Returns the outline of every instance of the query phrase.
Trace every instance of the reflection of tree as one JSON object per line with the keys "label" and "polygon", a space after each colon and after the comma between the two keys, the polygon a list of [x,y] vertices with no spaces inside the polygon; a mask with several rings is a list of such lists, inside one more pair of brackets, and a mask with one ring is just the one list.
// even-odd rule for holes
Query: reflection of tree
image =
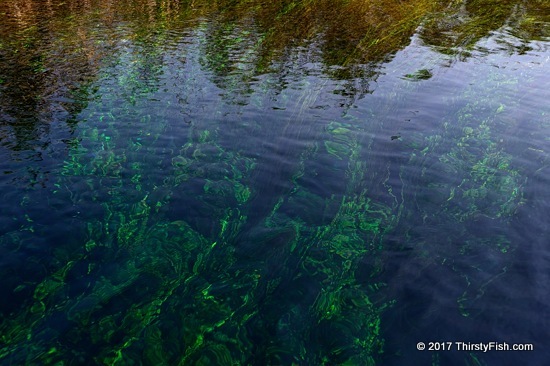
{"label": "reflection of tree", "polygon": [[550,8],[548,1],[537,0],[527,1],[508,0],[504,1],[484,0],[473,0],[469,1],[461,1],[453,3],[442,12],[431,17],[425,24],[421,32],[421,36],[426,43],[435,47],[437,51],[449,54],[460,54],[465,57],[479,40],[487,36],[492,32],[504,26],[508,27],[508,31],[522,41],[522,45],[510,45],[510,51],[520,53],[525,52],[525,43],[534,39],[539,40],[549,36],[548,27]]}
{"label": "reflection of tree", "polygon": [[37,127],[42,121],[60,120],[72,121],[85,104],[90,92],[86,87],[104,64],[113,62],[126,69],[122,80],[127,99],[153,91],[162,72],[163,56],[169,46],[178,42],[188,29],[193,29],[201,39],[201,65],[209,71],[216,85],[243,104],[239,97],[250,94],[250,86],[256,76],[269,72],[286,74],[297,65],[310,65],[317,72],[323,72],[334,78],[367,81],[343,91],[345,95],[361,95],[369,92],[368,80],[376,76],[375,65],[406,45],[420,24],[422,40],[442,53],[466,55],[477,41],[503,26],[521,41],[512,45],[508,39],[500,40],[511,52],[526,52],[528,40],[548,38],[548,2],[541,0],[520,1],[516,0],[499,1],[477,0],[455,2],[416,0],[408,2],[372,0],[327,1],[323,0],[300,2],[287,0],[267,3],[259,0],[206,2],[202,1],[144,0],[108,1],[97,4],[88,1],[57,3],[26,0],[14,3],[3,2],[0,7],[5,19],[0,27],[0,93],[0,111],[3,122],[3,141],[10,141],[9,145],[25,149],[26,141],[40,140],[45,126]]}
{"label": "reflection of tree", "polygon": [[[273,61],[292,57],[293,51],[296,47],[307,47],[314,44],[320,49],[311,56],[310,62],[321,62],[326,66],[348,66],[382,60],[388,54],[396,51],[404,46],[427,12],[437,10],[440,6],[431,2],[419,1],[404,3],[397,1],[374,1],[366,2],[361,0],[343,1],[331,1],[320,0],[307,2],[282,1],[268,4],[256,1],[252,7],[248,1],[245,6],[237,1],[220,7],[226,9],[218,17],[219,29],[224,29],[226,24],[254,25],[255,30],[262,35],[258,40],[259,46],[256,61],[256,70],[261,72],[269,69]],[[350,78],[351,74],[332,73],[337,76]],[[220,62],[227,68],[229,59]],[[223,53],[216,54],[223,59]]]}
{"label": "reflection of tree", "polygon": [[81,21],[66,14],[70,9],[56,7],[49,3],[45,5],[32,1],[15,3],[3,3],[0,10],[6,14],[6,20],[0,28],[1,56],[4,62],[0,63],[1,94],[0,109],[11,130],[9,141],[17,149],[28,149],[32,141],[43,139],[44,130],[48,128],[47,122],[54,120],[70,120],[85,105],[88,94],[86,86],[97,68],[99,57],[98,47]]}
{"label": "reflection of tree", "polygon": [[[339,1],[317,0],[305,2],[284,1],[265,3],[261,1],[221,1],[209,6],[209,21],[204,28],[204,66],[213,73],[219,86],[235,95],[245,93],[252,77],[266,72],[287,73],[288,64],[312,65],[334,78],[351,80],[355,78],[370,79],[375,75],[375,65],[408,44],[410,38],[422,23],[422,39],[442,53],[457,53],[457,47],[469,48],[479,40],[505,24],[526,40],[545,35],[543,14],[546,6],[541,0],[522,2],[511,0],[498,3],[480,0],[459,2],[441,1],[431,2],[420,0],[408,2],[375,0],[366,2],[361,0]],[[360,94],[368,93],[368,86],[354,90]],[[351,88],[346,94],[355,93]]]}
{"label": "reflection of tree", "polygon": [[290,48],[316,43],[320,44],[320,53],[318,59],[328,66],[349,66],[382,60],[388,55],[407,45],[416,28],[429,17],[423,32],[423,38],[427,43],[439,46],[442,51],[460,45],[473,45],[476,41],[502,26],[506,24],[529,39],[547,36],[547,17],[541,14],[548,14],[548,2],[537,0],[522,2],[516,0],[498,1],[479,0],[454,2],[448,1],[431,2],[419,0],[409,2],[395,1],[364,1],[360,0],[340,1],[317,0],[306,2],[285,1],[273,2],[266,6],[257,0],[251,7],[249,0],[245,6],[239,2],[228,4],[218,3],[219,8],[230,8],[220,15],[220,22],[235,22],[239,19],[254,23],[260,33],[264,34],[261,45],[258,70],[265,69],[274,60],[284,56]]}
{"label": "reflection of tree", "polygon": [[[99,8],[88,1],[59,3],[28,0],[15,3],[2,2],[0,12],[6,16],[0,27],[0,119],[2,123],[2,142],[16,150],[28,150],[41,140],[48,141],[50,122],[63,121],[68,122],[71,130],[77,114],[85,107],[90,97],[89,83],[96,78],[101,67],[111,63],[129,63],[120,67],[130,67],[127,71],[128,80],[122,80],[129,98],[135,97],[155,83],[161,66],[164,37],[162,31],[166,17],[176,8],[175,3],[163,2],[159,8],[154,1],[121,4],[108,1],[102,3]],[[113,49],[120,49],[121,42],[133,48],[131,58],[116,60],[117,52],[113,53]],[[117,24],[122,22],[121,15],[136,24],[132,34],[125,34]]]}

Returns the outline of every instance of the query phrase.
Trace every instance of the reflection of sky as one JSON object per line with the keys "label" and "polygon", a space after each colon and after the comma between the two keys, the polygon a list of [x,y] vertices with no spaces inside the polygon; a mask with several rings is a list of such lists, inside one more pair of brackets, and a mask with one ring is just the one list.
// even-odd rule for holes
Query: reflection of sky
{"label": "reflection of sky", "polygon": [[[514,211],[508,226],[498,226],[494,219],[479,218],[471,229],[482,237],[490,237],[494,245],[499,234],[512,244],[506,251],[513,252],[514,260],[491,251],[478,256],[454,257],[454,265],[474,266],[479,272],[468,274],[472,289],[481,286],[480,293],[488,293],[476,300],[474,293],[466,303],[478,308],[489,307],[495,317],[478,317],[478,326],[475,331],[465,319],[454,323],[448,313],[436,315],[448,306],[444,293],[451,289],[452,277],[433,270],[426,270],[419,276],[414,261],[405,264],[396,260],[396,281],[403,281],[402,291],[409,289],[425,290],[424,286],[431,286],[436,300],[428,305],[435,313],[424,323],[412,321],[422,330],[413,330],[410,339],[388,340],[388,348],[392,349],[392,342],[410,343],[422,337],[436,318],[439,325],[433,327],[433,333],[443,340],[461,334],[466,338],[508,337],[518,342],[541,341],[540,314],[548,314],[545,304],[550,279],[545,271],[550,265],[550,256],[545,243],[548,236],[547,218],[550,211],[550,196],[545,188],[550,181],[550,140],[547,132],[550,125],[550,92],[547,87],[550,83],[550,58],[547,54],[549,42],[539,41],[525,42],[511,35],[507,29],[502,29],[479,41],[465,58],[458,52],[452,55],[438,54],[414,35],[410,45],[397,53],[389,63],[384,64],[373,95],[357,103],[358,107],[367,109],[373,99],[383,100],[389,96],[401,101],[394,114],[385,119],[386,136],[399,133],[401,143],[417,147],[430,136],[438,136],[441,148],[437,152],[415,153],[427,161],[434,161],[432,170],[429,163],[425,165],[427,180],[423,180],[421,186],[410,180],[407,188],[417,192],[417,198],[440,199],[432,208],[436,213],[438,205],[446,205],[450,195],[435,196],[429,191],[423,196],[424,185],[448,181],[454,176],[459,177],[455,194],[476,178],[476,172],[454,170],[452,176],[445,170],[447,161],[461,151],[475,151],[482,154],[484,150],[466,145],[458,147],[457,142],[473,144],[463,137],[472,132],[479,141],[486,138],[482,131],[488,131],[490,138],[484,146],[490,158],[503,157],[515,171],[510,177],[516,180],[517,190],[523,197]],[[422,237],[439,237],[436,228],[418,226],[411,232],[416,232],[417,245],[422,245]],[[445,258],[452,250],[439,242],[427,250],[436,258]],[[404,76],[415,74],[419,70],[429,70],[433,76],[426,80],[415,81]],[[484,360],[500,363],[509,361],[504,355],[485,355]],[[404,177],[414,176],[416,165],[404,164]],[[494,203],[495,195],[478,202],[479,206]],[[497,302],[491,303],[491,298],[506,299],[520,299],[501,304]],[[374,154],[383,160],[386,151]],[[514,329],[514,336],[507,336],[508,329]],[[401,300],[405,312],[407,298]],[[447,278],[443,284],[438,282],[441,277]],[[411,352],[410,357],[420,357],[417,353]],[[483,281],[490,283],[485,289]],[[466,165],[464,170],[475,167]],[[387,265],[393,268],[391,259]],[[492,279],[482,280],[484,275]]]}

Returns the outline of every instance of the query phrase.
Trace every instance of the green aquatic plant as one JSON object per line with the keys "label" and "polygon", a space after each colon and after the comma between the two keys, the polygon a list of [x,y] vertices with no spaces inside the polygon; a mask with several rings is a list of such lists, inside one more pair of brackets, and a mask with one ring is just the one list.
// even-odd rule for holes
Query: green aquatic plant
{"label": "green aquatic plant", "polygon": [[[437,265],[462,281],[455,308],[464,316],[476,316],[476,304],[489,287],[507,271],[504,260],[515,247],[508,237],[475,229],[508,224],[523,202],[524,175],[497,135],[500,115],[514,108],[513,101],[488,99],[509,80],[479,80],[481,87],[465,90],[460,102],[450,101],[452,112],[442,117],[437,131],[407,135],[386,119],[393,109],[402,109],[420,85],[432,82],[431,66],[417,66],[389,92],[382,85],[374,98],[358,103],[369,87],[353,89],[369,82],[338,83],[317,77],[323,63],[340,71],[356,62],[379,60],[407,43],[426,12],[443,3],[293,2],[263,4],[251,2],[177,3],[170,1],[156,4],[141,2],[139,14],[123,11],[124,4],[113,4],[113,10],[139,19],[134,31],[115,24],[115,56],[105,64],[96,83],[99,96],[84,109],[49,199],[77,212],[67,223],[77,235],[75,240],[57,245],[45,260],[29,257],[42,272],[14,289],[15,294],[27,294],[21,305],[0,322],[0,360],[16,364],[59,364],[63,363],[211,365],[262,364],[374,365],[384,351],[383,316],[392,306],[392,273],[384,273],[385,260],[396,248],[410,248],[412,259]],[[3,247],[16,248],[43,232],[30,213],[18,231],[0,237]],[[322,112],[332,103],[344,103],[342,116]],[[263,175],[274,174],[283,184],[262,183]],[[281,160],[263,159],[275,145]],[[495,26],[491,23],[480,32],[464,32],[479,37]],[[332,77],[349,78],[354,72],[333,72]],[[242,147],[230,141],[243,136],[249,137]],[[274,123],[263,123],[258,116],[270,115]],[[215,19],[194,18],[215,11]],[[351,105],[357,102],[361,112],[354,116]],[[526,30],[536,21],[524,17]],[[472,256],[467,269],[460,260]],[[260,75],[265,70],[281,72]]]}
{"label": "green aquatic plant", "polygon": [[[127,99],[123,91],[101,86],[102,102],[90,105],[82,117],[85,122],[76,131],[82,140],[69,151],[54,192],[55,197],[77,207],[82,205],[99,213],[87,219],[86,239],[71,251],[60,250],[52,268],[36,286],[33,296],[13,315],[13,319],[0,324],[4,336],[0,357],[43,363],[54,363],[78,357],[90,358],[91,354],[80,347],[99,347],[93,362],[113,364],[125,363],[134,357],[135,346],[141,348],[146,341],[146,359],[153,363],[166,358],[154,342],[161,334],[157,325],[162,309],[168,306],[181,310],[180,301],[197,295],[186,284],[200,281],[220,269],[213,251],[230,261],[230,244],[246,221],[245,209],[234,207],[245,204],[254,195],[246,180],[255,166],[253,159],[242,157],[239,152],[227,151],[216,141],[216,130],[191,128],[177,155],[174,149],[159,142],[169,127],[164,106],[148,102],[137,93],[137,99]],[[204,191],[197,198],[208,214],[213,226],[210,232],[195,223],[194,227],[182,220],[168,220],[164,214],[176,190],[182,191],[197,184],[203,185]],[[63,322],[72,324],[66,329],[62,347],[49,347],[42,340],[44,329],[54,338],[63,338],[64,334],[52,329],[49,323],[56,314],[63,314]],[[187,335],[186,350],[180,355],[193,354],[192,349],[198,349],[202,334],[209,334],[208,319],[202,319]],[[220,318],[210,327],[215,330],[233,312],[232,307],[210,296],[204,300],[211,309],[210,315],[220,313]],[[163,165],[163,161],[155,161],[157,152],[169,149],[171,154],[166,173],[156,179],[147,170]],[[137,126],[134,134],[125,134],[123,126],[126,121],[133,121]],[[140,83],[135,83],[132,88],[144,88],[143,93],[155,93]],[[135,109],[148,109],[152,114],[137,116]],[[183,298],[173,296],[184,287]],[[127,78],[135,78],[134,71],[128,70]],[[188,303],[193,308],[201,303],[197,301]],[[137,289],[143,289],[141,296],[137,296]],[[125,85],[131,81],[119,79]],[[123,313],[115,309],[127,309]]]}
{"label": "green aquatic plant", "polygon": [[[358,142],[357,125],[347,122],[331,122],[326,129],[326,137],[340,146],[338,155],[327,149],[311,149],[302,155],[298,170],[293,179],[294,187],[289,197],[281,197],[263,223],[267,230],[274,232],[273,242],[279,237],[288,237],[277,250],[284,251],[283,262],[273,263],[268,258],[265,265],[278,267],[277,274],[267,274],[271,279],[266,287],[255,296],[267,296],[270,301],[279,304],[279,309],[269,308],[268,302],[259,312],[269,314],[269,318],[263,318],[264,326],[276,328],[278,336],[264,357],[272,363],[355,364],[374,364],[377,355],[383,351],[383,341],[380,334],[380,316],[393,303],[390,299],[372,300],[380,296],[379,291],[385,285],[365,286],[362,275],[377,276],[377,260],[386,232],[390,232],[398,222],[397,207],[390,207],[369,197],[369,189],[363,180],[365,172],[361,161],[361,146]],[[344,167],[340,173],[346,177],[343,191],[336,191],[330,196],[324,198],[302,186],[302,182],[315,172],[309,170],[307,159],[318,159],[323,156]],[[323,223],[318,219],[311,219],[302,206],[309,201],[319,210],[324,210],[329,219]],[[291,273],[292,288],[279,278],[279,273]],[[371,266],[368,271],[364,266]]]}
{"label": "green aquatic plant", "polygon": [[415,81],[423,80],[427,80],[431,78],[433,75],[430,70],[425,69],[421,69],[412,74],[407,74],[406,73],[405,78]]}
{"label": "green aquatic plant", "polygon": [[461,128],[462,132],[456,140],[456,145],[447,152],[442,153],[440,148],[426,140],[426,146],[420,151],[421,155],[413,155],[413,161],[419,159],[424,154],[442,154],[430,169],[441,169],[445,172],[455,176],[456,185],[450,185],[444,189],[440,184],[437,203],[441,208],[437,211],[444,212],[450,215],[459,222],[476,218],[480,215],[495,219],[511,217],[514,213],[515,209],[522,204],[521,187],[524,181],[518,170],[514,169],[511,164],[512,157],[500,148],[498,143],[491,140],[491,128],[495,123],[495,116],[490,116],[478,123],[474,113],[469,113],[471,108],[476,108],[476,104],[465,107],[457,125],[453,123],[444,124],[449,127],[449,133],[453,134]]}
{"label": "green aquatic plant", "polygon": [[[245,211],[227,206],[217,225],[217,233],[205,240],[185,222],[159,223],[143,232],[134,224],[120,226],[134,239],[128,240],[127,258],[134,258],[134,264],[122,272],[132,272],[139,268],[141,275],[150,277],[157,271],[163,271],[155,283],[165,283],[165,278],[173,278],[167,285],[153,295],[149,290],[147,298],[155,297],[163,306],[141,303],[131,308],[123,323],[129,328],[125,341],[96,359],[106,363],[125,363],[146,358],[147,363],[164,362],[176,364],[229,364],[250,362],[252,356],[275,362],[293,361],[320,363],[347,362],[351,364],[372,364],[383,343],[380,337],[380,315],[392,302],[388,300],[373,300],[383,285],[363,285],[357,274],[368,261],[377,269],[376,259],[384,234],[396,224],[395,209],[373,201],[366,186],[357,194],[354,187],[362,186],[363,167],[360,163],[359,145],[353,142],[341,160],[318,147],[304,152],[293,179],[295,186],[290,197],[281,197],[265,221],[265,230],[272,233],[257,240],[253,236],[247,240]],[[172,163],[175,177],[188,176],[186,181],[173,180],[180,185],[204,179],[203,192],[197,197],[216,213],[221,212],[223,202],[234,207],[249,201],[234,199],[232,188],[243,185],[227,185],[228,181],[245,178],[250,172],[235,167],[253,167],[252,162],[235,160],[238,156],[224,150],[216,142],[215,134],[193,134]],[[334,161],[344,160],[347,169],[340,172],[348,178],[349,196],[336,193],[327,199],[300,186],[312,173],[306,161],[322,154]],[[121,322],[118,313],[101,318],[101,310],[89,306],[84,309],[85,318],[100,317],[101,321],[87,322],[102,325],[94,331],[96,344],[112,344],[114,333],[107,331]],[[308,217],[299,207],[303,201],[299,197],[316,200],[325,207],[330,218],[322,225]],[[201,159],[208,161],[209,154],[196,154],[197,149],[213,152],[218,169],[201,171],[195,165]],[[266,326],[278,333],[274,346],[253,343],[251,337],[259,336],[263,339]],[[344,133],[354,141],[353,125],[341,124],[333,135],[338,136]],[[246,266],[247,243],[254,244],[258,255],[255,261]],[[297,303],[293,298],[308,287],[317,289]],[[342,335],[336,343],[322,335],[333,332]],[[192,246],[184,250],[189,260],[183,260],[179,251],[184,242]],[[151,210],[141,206],[135,209],[137,219]],[[290,290],[285,284],[289,274],[297,284]],[[310,351],[309,341],[324,348]],[[137,265],[142,255],[147,259],[144,264]],[[220,169],[231,161],[231,169]],[[190,239],[171,240],[184,235]],[[265,271],[274,265],[278,271]],[[155,266],[155,258],[164,258]],[[220,203],[212,198],[223,197]],[[174,248],[168,254],[164,248]],[[104,282],[99,288],[109,288]],[[183,261],[187,266],[176,265]],[[139,316],[129,315],[139,311]]]}
{"label": "green aquatic plant", "polygon": [[349,157],[353,148],[354,140],[354,135],[352,131],[348,128],[344,127],[340,124],[336,122],[332,122],[327,128],[328,132],[332,137],[324,142],[327,152],[341,160],[345,157]]}
{"label": "green aquatic plant", "polygon": [[507,128],[503,115],[517,108],[517,101],[502,89],[516,87],[517,81],[496,73],[488,72],[474,84],[452,94],[454,99],[436,132],[422,137],[410,136],[412,152],[408,161],[419,175],[409,178],[417,188],[411,200],[418,215],[416,219],[411,216],[411,228],[407,230],[415,240],[416,248],[423,254],[419,261],[438,265],[444,273],[458,283],[462,294],[456,298],[457,312],[465,317],[475,317],[485,310],[479,306],[487,289],[506,275],[515,245],[510,237],[503,234],[518,210],[524,203],[523,190],[527,181],[525,174],[501,138],[501,129]]}

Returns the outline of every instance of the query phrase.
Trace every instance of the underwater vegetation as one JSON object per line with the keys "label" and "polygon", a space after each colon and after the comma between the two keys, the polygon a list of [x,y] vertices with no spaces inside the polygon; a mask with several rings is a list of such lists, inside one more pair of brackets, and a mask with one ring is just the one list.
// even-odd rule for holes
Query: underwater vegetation
{"label": "underwater vegetation", "polygon": [[[473,318],[487,310],[477,305],[491,284],[506,274],[515,246],[504,230],[526,202],[523,192],[528,178],[498,131],[510,122],[502,116],[520,106],[513,97],[499,97],[499,90],[526,82],[499,73],[497,69],[449,95],[433,129],[404,131],[391,115],[418,102],[414,94],[439,77],[435,65],[422,66],[376,84],[383,73],[380,62],[390,61],[418,30],[419,39],[443,58],[459,54],[463,61],[479,50],[479,40],[508,25],[518,41],[547,38],[544,1],[411,1],[252,1],[124,1],[113,3],[47,3],[43,16],[40,1],[22,1],[20,5],[1,3],[0,10],[10,21],[0,26],[0,57],[14,62],[0,63],[0,114],[9,122],[2,122],[2,147],[15,153],[29,149],[38,162],[38,173],[29,169],[20,174],[32,174],[30,189],[21,178],[5,196],[18,204],[0,241],[4,257],[0,275],[7,279],[2,288],[13,300],[0,308],[0,362],[8,364],[209,365],[371,365],[383,363],[386,347],[383,319],[400,305],[387,257],[403,255],[424,267],[432,266],[456,287],[451,295],[452,311],[464,318]],[[464,355],[464,364],[483,364],[480,356]],[[60,137],[50,149],[50,135]],[[527,49],[511,47],[511,53]]]}
{"label": "underwater vegetation", "polygon": [[[496,261],[487,258],[503,258],[515,250],[502,231],[502,227],[512,220],[516,212],[525,202],[522,193],[527,178],[513,162],[514,158],[508,153],[496,134],[500,127],[499,115],[506,108],[513,108],[514,100],[499,99],[498,104],[486,97],[502,87],[502,83],[514,82],[495,73],[487,77],[484,83],[463,92],[471,102],[463,106],[457,106],[456,112],[446,117],[440,134],[423,136],[414,142],[414,151],[409,161],[418,173],[418,183],[421,187],[412,198],[419,217],[416,228],[410,229],[410,235],[417,236],[424,228],[438,226],[445,222],[455,222],[459,224],[451,236],[444,232],[432,231],[428,239],[421,234],[416,240],[427,254],[426,261],[442,263],[463,278],[465,286],[463,295],[457,301],[462,315],[469,316],[476,307],[475,303],[482,295],[486,286],[506,272],[506,260]],[[484,275],[470,275],[456,263],[461,255],[469,258],[468,265],[478,269]],[[424,247],[430,243],[439,242],[439,247]]]}
{"label": "underwater vegetation", "polygon": [[[118,95],[103,94],[103,103],[88,107],[79,133],[83,141],[68,153],[53,194],[77,206],[96,207],[98,213],[84,221],[82,245],[61,246],[55,254],[56,261],[34,286],[31,294],[11,316],[2,320],[2,359],[23,363],[55,363],[70,360],[108,364],[139,362],[146,364],[375,364],[385,351],[380,318],[396,303],[385,291],[388,284],[381,280],[388,235],[405,226],[412,236],[417,223],[409,217],[419,209],[424,223],[466,222],[485,216],[492,220],[508,220],[521,202],[521,173],[510,167],[511,159],[490,140],[498,110],[487,112],[485,119],[468,119],[469,114],[480,115],[477,99],[447,117],[459,122],[445,128],[461,130],[453,145],[438,143],[443,137],[425,136],[411,154],[409,164],[430,167],[439,163],[458,177],[456,186],[434,181],[427,188],[443,198],[436,207],[417,196],[409,202],[404,188],[387,183],[392,166],[373,172],[366,162],[373,141],[353,114],[328,122],[316,139],[298,154],[289,189],[271,200],[273,207],[251,227],[247,226],[253,201],[260,199],[253,177],[261,162],[240,150],[229,150],[220,143],[222,130],[189,127],[185,138],[169,146],[162,137],[172,128],[163,111],[145,107],[158,122],[152,124],[148,115],[140,115],[141,126],[130,139],[123,127],[125,119],[136,119],[135,109],[147,101],[127,99],[125,89],[118,89]],[[512,250],[505,237],[495,241],[462,233],[463,246],[455,253],[442,249],[447,260],[483,246],[503,252]],[[341,183],[328,192],[310,184],[312,175],[339,175]],[[480,295],[476,289],[489,283],[468,283],[457,303],[468,316],[468,302]],[[184,195],[188,205],[201,207],[198,213],[183,213],[174,221],[171,209]],[[427,243],[418,243],[430,261],[441,262],[436,250]],[[313,162],[321,160],[334,168],[319,171]],[[163,167],[163,175],[146,174],[155,166]],[[207,226],[200,218],[209,217]],[[89,189],[78,189],[84,183]]]}
{"label": "underwater vegetation", "polygon": [[[181,287],[212,271],[212,252],[229,251],[226,244],[247,218],[235,205],[246,203],[251,193],[244,180],[255,164],[249,159],[241,159],[237,152],[227,152],[215,142],[216,131],[189,129],[188,139],[179,151],[170,151],[165,161],[155,161],[163,149],[157,142],[168,126],[162,110],[151,110],[152,115],[136,115],[135,108],[141,108],[139,100],[129,98],[125,88],[116,88],[116,94],[109,93],[109,85],[101,92],[102,102],[89,107],[83,118],[93,125],[78,130],[83,142],[71,150],[60,172],[53,194],[69,204],[98,213],[85,222],[85,245],[67,252],[60,248],[55,255],[58,259],[48,275],[36,285],[32,299],[8,320],[2,321],[3,335],[2,358],[8,355],[15,362],[54,363],[73,358],[90,357],[94,352],[90,349],[78,350],[88,344],[103,350],[94,355],[96,362],[117,363],[144,331],[155,339],[156,329],[144,329],[157,320],[160,310],[171,298],[182,299],[174,294]],[[168,221],[160,217],[174,190],[191,189],[202,186],[203,192],[196,196],[207,216],[217,224],[211,237],[207,239],[182,220]],[[119,75],[118,82],[125,87],[139,88],[144,95],[151,94],[146,83],[128,84],[126,78],[136,81],[133,68],[128,68],[125,75]],[[60,348],[41,348],[44,327],[50,337],[66,338],[69,343]],[[139,118],[140,127],[132,138],[122,134],[119,124]],[[158,180],[146,176],[145,168],[164,163],[171,174],[158,176]],[[73,331],[61,328],[55,335],[47,324],[61,315]],[[157,352],[152,344],[145,352],[156,362]],[[137,289],[144,290],[142,301],[131,301]],[[141,160],[148,155],[153,161]]]}

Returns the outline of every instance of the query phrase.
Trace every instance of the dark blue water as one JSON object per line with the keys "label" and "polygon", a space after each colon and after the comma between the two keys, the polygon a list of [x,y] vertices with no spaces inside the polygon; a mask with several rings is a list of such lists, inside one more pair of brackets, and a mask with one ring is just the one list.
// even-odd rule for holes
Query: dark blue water
{"label": "dark blue water", "polygon": [[[4,3],[0,82],[0,286],[4,299],[0,304],[0,360],[1,364],[332,365],[545,365],[548,361],[550,237],[549,67],[547,23],[539,22],[542,35],[520,33],[515,12],[507,23],[480,37],[473,45],[449,52],[427,38],[422,22],[407,42],[379,60],[351,65],[326,65],[322,38],[292,44],[271,58],[265,56],[265,31],[250,19],[229,21],[214,11],[179,4],[173,23],[160,15],[119,11],[96,5],[42,14]],[[458,350],[458,343],[532,344],[533,351]],[[435,350],[417,350],[417,343],[439,342]],[[346,77],[334,76],[346,68],[354,70]]]}

